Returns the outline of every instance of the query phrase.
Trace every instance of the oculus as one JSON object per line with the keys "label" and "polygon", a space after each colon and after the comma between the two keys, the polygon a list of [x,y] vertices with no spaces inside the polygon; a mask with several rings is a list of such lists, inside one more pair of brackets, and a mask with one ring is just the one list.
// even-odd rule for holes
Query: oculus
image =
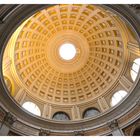
{"label": "oculus", "polygon": [[66,44],[62,44],[59,49],[59,54],[62,59],[66,60],[70,60],[74,58],[76,54],[76,49],[74,45],[70,43],[64,43]]}

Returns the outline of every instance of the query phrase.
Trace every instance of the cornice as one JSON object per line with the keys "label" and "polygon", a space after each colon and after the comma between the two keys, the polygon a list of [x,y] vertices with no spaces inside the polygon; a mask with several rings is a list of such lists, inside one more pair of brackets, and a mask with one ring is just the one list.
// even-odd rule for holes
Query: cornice
{"label": "cornice", "polygon": [[[24,111],[23,110],[17,103],[16,104],[13,98],[8,95],[6,88],[4,86],[4,82],[2,74],[2,61],[3,51],[9,38],[12,33],[21,22],[26,19],[24,18],[24,17],[28,18],[31,15],[36,11],[44,8],[45,7],[52,6],[50,5],[19,5],[21,6],[17,5],[13,7],[12,13],[11,11],[9,14],[8,10],[6,11],[8,12],[4,14],[3,13],[4,17],[0,17],[1,20],[3,25],[0,28],[0,37],[1,35],[0,42],[0,48],[1,46],[0,53],[0,78],[1,76],[0,83],[0,100],[3,105],[8,109],[8,111],[17,116],[17,121],[20,122],[26,122],[27,125],[35,128],[39,130],[39,128],[43,128],[56,132],[61,132],[63,133],[72,132],[75,130],[81,131],[81,128],[85,130],[90,130],[98,128],[102,126],[106,125],[106,122],[121,118],[124,115],[136,106],[136,101],[140,96],[140,81],[138,81],[134,89],[127,99],[117,106],[102,114],[95,118],[91,119],[92,118],[79,121],[72,121],[64,123],[56,122],[49,120],[40,118],[29,114]],[[117,13],[127,20],[135,30],[136,31],[138,40],[140,40],[139,38],[140,34],[140,29],[139,27],[140,21],[137,17],[127,6],[119,5],[103,5],[103,7],[109,8]],[[14,19],[12,18],[16,19],[12,22],[10,22]],[[10,8],[7,5],[7,9]],[[20,18],[15,18],[18,16]],[[10,25],[8,24],[11,23]]]}

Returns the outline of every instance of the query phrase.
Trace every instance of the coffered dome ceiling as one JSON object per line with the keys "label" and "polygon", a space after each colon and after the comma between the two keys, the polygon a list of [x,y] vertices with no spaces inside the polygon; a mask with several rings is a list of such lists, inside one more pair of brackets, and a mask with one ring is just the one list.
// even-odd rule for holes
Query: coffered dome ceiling
{"label": "coffered dome ceiling", "polygon": [[[9,55],[12,60],[12,72],[19,87],[24,87],[28,95],[33,98],[38,99],[44,102],[60,105],[73,105],[87,102],[96,99],[109,93],[119,80],[123,74],[128,58],[128,48],[127,50],[128,37],[126,33],[130,32],[127,27],[118,16],[107,10],[97,5],[56,5],[38,12],[25,21],[14,33],[8,45],[10,49]],[[68,43],[74,45],[76,51],[75,55],[72,59],[68,60],[63,59],[59,52],[61,45]],[[66,52],[64,53],[68,54],[71,52]]]}

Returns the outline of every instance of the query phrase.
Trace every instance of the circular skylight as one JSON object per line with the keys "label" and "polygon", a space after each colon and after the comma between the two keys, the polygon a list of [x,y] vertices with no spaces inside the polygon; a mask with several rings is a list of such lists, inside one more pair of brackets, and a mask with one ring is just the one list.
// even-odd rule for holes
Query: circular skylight
{"label": "circular skylight", "polygon": [[70,43],[64,43],[66,44],[62,44],[59,49],[59,54],[61,57],[62,58],[65,60],[70,60],[74,58],[76,54],[76,49],[74,45]]}

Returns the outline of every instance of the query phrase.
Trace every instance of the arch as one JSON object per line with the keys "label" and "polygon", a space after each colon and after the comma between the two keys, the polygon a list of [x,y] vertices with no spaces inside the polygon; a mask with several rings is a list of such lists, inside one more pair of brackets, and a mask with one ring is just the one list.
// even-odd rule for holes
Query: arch
{"label": "arch", "polygon": [[111,106],[114,106],[120,102],[128,93],[127,92],[123,90],[120,90],[115,93],[113,95],[111,99]]}
{"label": "arch", "polygon": [[65,121],[66,120],[70,120],[70,118],[68,114],[64,112],[59,111],[61,112],[57,112],[53,115],[52,119],[55,120],[60,120]]}
{"label": "arch", "polygon": [[87,108],[84,112],[83,114],[83,118],[92,117],[97,115],[101,112],[96,108],[92,107],[91,108]]}
{"label": "arch", "polygon": [[134,130],[133,136],[140,136],[140,126],[138,127]]}
{"label": "arch", "polygon": [[35,103],[31,102],[28,101],[28,102],[23,103],[22,107],[31,113],[38,116],[41,116],[41,112],[39,108]]}
{"label": "arch", "polygon": [[135,81],[137,77],[140,67],[140,58],[138,58],[134,60],[132,65],[130,73],[131,75],[132,80]]}

